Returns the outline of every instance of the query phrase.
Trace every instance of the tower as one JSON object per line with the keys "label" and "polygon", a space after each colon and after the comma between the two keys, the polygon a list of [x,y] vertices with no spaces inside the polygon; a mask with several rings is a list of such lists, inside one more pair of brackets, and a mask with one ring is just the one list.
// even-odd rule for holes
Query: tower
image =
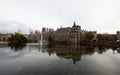
{"label": "tower", "polygon": [[74,20],[73,27],[76,27],[76,24]]}
{"label": "tower", "polygon": [[71,39],[71,43],[78,44],[80,43],[80,32],[81,28],[78,24],[77,26],[75,22],[74,22],[72,27],[71,30],[70,35]]}

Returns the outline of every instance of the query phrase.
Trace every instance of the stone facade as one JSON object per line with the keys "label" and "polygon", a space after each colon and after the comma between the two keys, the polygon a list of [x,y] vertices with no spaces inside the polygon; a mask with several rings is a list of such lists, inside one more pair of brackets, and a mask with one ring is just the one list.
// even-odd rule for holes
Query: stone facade
{"label": "stone facade", "polygon": [[56,30],[58,31],[55,31],[53,37],[54,35],[54,40],[57,41],[70,41],[70,34],[71,28],[69,27],[65,28],[60,28]]}
{"label": "stone facade", "polygon": [[8,41],[8,38],[12,37],[11,36],[11,34],[0,34],[0,41]]}
{"label": "stone facade", "polygon": [[57,42],[67,42],[73,44],[78,44],[82,41],[85,41],[85,37],[87,32],[90,32],[94,34],[94,38],[91,40],[95,41],[93,40],[97,41],[97,37],[96,39],[97,35],[97,31],[91,31],[83,30],[82,31],[81,26],[75,24],[77,23],[74,22],[72,27],[68,27],[62,28],[62,25],[60,29],[59,27],[56,31],[50,31],[42,33],[43,35],[43,40],[44,40],[48,41],[50,36],[51,38],[53,38],[51,39]]}
{"label": "stone facade", "polygon": [[118,31],[116,32],[117,36],[117,40],[119,40],[120,42],[120,31]]}
{"label": "stone facade", "polygon": [[[69,42],[69,43],[72,43],[72,44],[75,43],[76,44],[80,42],[80,31],[81,31],[81,27],[80,26],[75,24],[75,21],[72,27],[66,27],[66,28],[63,28],[61,27],[61,28],[59,28],[58,29],[50,34],[49,34],[49,36],[51,36],[54,41],[58,41],[58,42],[60,41],[60,42]],[[47,35],[48,35],[48,34]],[[45,36],[45,35],[44,36]]]}
{"label": "stone facade", "polygon": [[70,41],[73,43],[80,43],[80,35],[81,27],[80,26],[75,24],[75,21],[74,24],[71,29],[70,36]]}
{"label": "stone facade", "polygon": [[42,34],[40,32],[36,30],[33,34],[33,31],[30,35],[26,35],[26,38],[31,42],[39,42],[40,38],[40,34]]}

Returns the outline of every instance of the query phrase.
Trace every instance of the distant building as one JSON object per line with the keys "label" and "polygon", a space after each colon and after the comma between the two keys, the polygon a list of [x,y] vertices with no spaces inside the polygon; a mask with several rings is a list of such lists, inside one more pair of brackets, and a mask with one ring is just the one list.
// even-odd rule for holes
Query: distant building
{"label": "distant building", "polygon": [[43,27],[42,30],[42,32],[43,34],[49,32],[53,32],[55,30],[51,28],[47,28]]}
{"label": "distant building", "polygon": [[54,32],[54,40],[57,41],[70,41],[70,35],[71,27],[67,27],[65,28],[58,28],[57,31]]}
{"label": "distant building", "polygon": [[75,43],[76,44],[82,42],[80,41],[85,41],[85,37],[87,32],[90,32],[94,34],[94,38],[90,41],[97,41],[97,31],[91,31],[83,30],[82,31],[81,26],[75,24],[77,23],[74,22],[72,27],[62,27],[62,26],[55,31],[52,29],[44,28],[46,27],[42,28],[43,41],[44,40],[48,41],[50,37],[51,38],[53,38],[51,39],[57,42],[62,42],[65,43],[63,42],[73,43],[71,44]]}
{"label": "distant building", "polygon": [[40,38],[41,33],[37,30],[35,30],[34,34],[32,30],[32,33],[30,35],[26,35],[27,39],[32,42],[37,42],[41,39]]}
{"label": "distant building", "polygon": [[45,33],[46,32],[46,28],[42,28],[42,33]]}
{"label": "distant building", "polygon": [[77,25],[76,25],[75,21],[71,29],[70,36],[70,41],[73,43],[80,43],[80,36],[81,26]]}
{"label": "distant building", "polygon": [[43,41],[48,41],[50,36],[53,38],[54,33],[53,35],[54,31],[54,29],[50,28],[44,28],[46,27],[42,28],[42,32],[41,35],[43,35]]}
{"label": "distant building", "polygon": [[75,24],[75,21],[72,27],[61,28],[63,27],[57,29],[53,34],[54,34],[53,37],[54,40],[56,41],[60,41],[72,43],[79,43],[80,41],[80,35],[81,27],[80,26]]}
{"label": "distant building", "polygon": [[53,32],[54,30],[55,29],[50,28],[48,32]]}
{"label": "distant building", "polygon": [[120,31],[117,31],[116,33],[117,37],[117,41],[118,39],[120,42]]}
{"label": "distant building", "polygon": [[8,41],[8,38],[12,37],[11,36],[11,34],[0,34],[0,41]]}

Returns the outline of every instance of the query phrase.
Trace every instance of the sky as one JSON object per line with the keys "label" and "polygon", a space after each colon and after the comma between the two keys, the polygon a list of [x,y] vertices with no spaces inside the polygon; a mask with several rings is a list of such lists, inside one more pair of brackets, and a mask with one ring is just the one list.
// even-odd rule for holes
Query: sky
{"label": "sky", "polygon": [[52,28],[56,29],[62,27],[70,27],[72,26],[74,21],[76,22],[76,24],[80,25],[82,30],[95,31],[96,31],[99,33],[108,33],[113,34],[117,32],[115,31],[120,31],[120,0],[0,0],[0,33],[12,33],[17,31],[20,29],[22,33],[29,33],[30,28],[31,29],[33,30],[37,30],[41,31],[41,28],[44,27]]}

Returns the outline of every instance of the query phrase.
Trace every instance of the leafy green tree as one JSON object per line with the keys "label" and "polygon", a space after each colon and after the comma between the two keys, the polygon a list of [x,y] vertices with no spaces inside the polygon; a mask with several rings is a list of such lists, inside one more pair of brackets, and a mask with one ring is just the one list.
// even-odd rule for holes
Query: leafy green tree
{"label": "leafy green tree", "polygon": [[16,34],[12,34],[12,35],[9,39],[10,44],[11,43],[22,44],[28,43],[27,42],[27,38],[23,35],[19,33],[14,33]]}
{"label": "leafy green tree", "polygon": [[86,41],[90,41],[94,38],[94,34],[91,32],[87,32],[85,35],[85,39]]}
{"label": "leafy green tree", "polygon": [[98,41],[107,41],[108,40],[108,36],[107,35],[97,34],[97,37]]}
{"label": "leafy green tree", "polygon": [[113,42],[117,41],[117,37],[118,36],[114,35],[110,37],[109,36],[108,41],[112,41]]}

